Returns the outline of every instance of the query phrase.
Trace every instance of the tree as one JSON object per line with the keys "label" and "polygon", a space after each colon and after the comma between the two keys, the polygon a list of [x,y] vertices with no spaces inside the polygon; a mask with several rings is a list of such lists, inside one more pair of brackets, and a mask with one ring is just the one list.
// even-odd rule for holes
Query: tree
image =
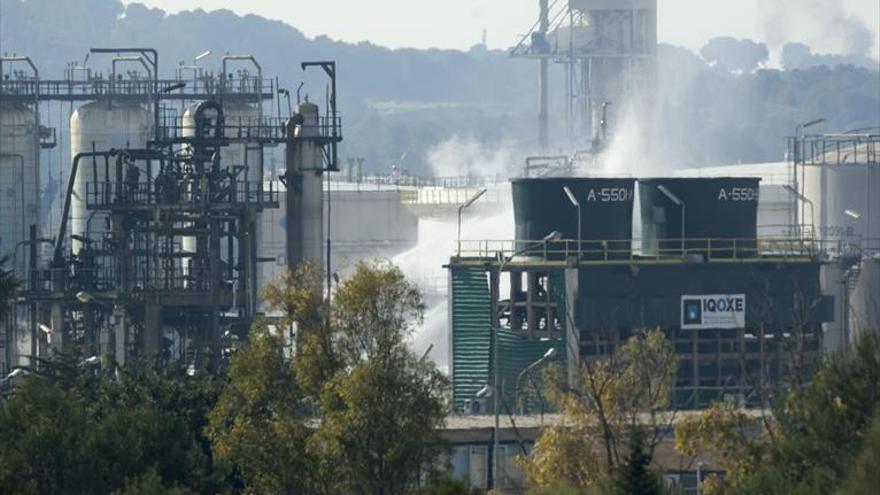
{"label": "tree", "polygon": [[635,429],[630,432],[629,450],[624,463],[615,474],[613,484],[614,492],[619,495],[661,495],[665,492],[661,476],[650,469],[651,458],[644,449],[645,445],[644,432],[640,429]]}
{"label": "tree", "polygon": [[672,388],[677,370],[677,360],[671,345],[661,330],[652,330],[630,339],[615,353],[582,362],[580,371],[575,384],[562,384],[551,395],[563,419],[562,423],[545,428],[537,440],[531,457],[519,459],[530,483],[539,486],[547,486],[564,483],[585,487],[602,485],[626,463],[626,443],[635,434],[645,439],[645,454],[649,462],[664,432],[674,420],[674,412],[669,411],[672,401]]}
{"label": "tree", "polygon": [[311,489],[314,485],[311,460],[306,451],[306,442],[310,434],[301,407],[302,399],[290,361],[285,358],[282,338],[270,332],[266,325],[257,322],[251,330],[249,343],[237,352],[230,363],[228,384],[221,394],[216,406],[209,414],[209,432],[218,460],[234,468],[250,493],[261,494],[286,493],[319,493]]}
{"label": "tree", "polygon": [[[0,409],[0,493],[48,494],[53,493],[87,494],[108,493],[122,489],[153,472],[163,488],[199,493],[223,491],[223,476],[217,476],[212,468],[210,450],[199,430],[194,430],[179,392],[187,388],[200,389],[195,382],[172,386],[168,383],[181,379],[168,374],[152,375],[149,371],[112,374],[77,365],[80,360],[71,355],[63,355],[33,371]],[[209,403],[198,407],[203,411],[210,407]],[[186,396],[201,396],[191,390]]]}
{"label": "tree", "polygon": [[351,277],[341,284],[335,294],[332,319],[334,349],[342,365],[332,380],[325,385],[321,399],[322,420],[313,445],[340,474],[337,486],[342,492],[378,495],[404,493],[418,487],[423,474],[433,468],[442,449],[439,430],[445,420],[447,407],[443,399],[449,382],[432,363],[419,359],[407,347],[407,340],[423,316],[424,306],[418,289],[407,281],[399,269],[387,263],[359,263]]}
{"label": "tree", "polygon": [[322,405],[323,417],[315,442],[325,458],[331,460],[341,478],[338,488],[344,493],[379,495],[389,495],[409,492],[419,486],[423,474],[432,470],[442,451],[442,442],[439,431],[445,420],[446,408],[442,399],[446,386],[446,378],[432,366],[416,362],[414,356],[403,353],[392,353],[392,357],[381,360],[372,360],[358,365],[350,372],[342,372],[326,387]]}
{"label": "tree", "polygon": [[857,459],[849,470],[845,483],[836,493],[843,495],[870,495],[876,493],[877,488],[880,484],[880,470],[877,469],[880,464],[880,408],[874,415],[871,428],[865,440],[865,444]]}
{"label": "tree", "polygon": [[857,454],[866,446],[872,448],[870,437],[871,419],[880,404],[880,335],[874,332],[865,332],[853,348],[844,350],[830,357],[817,372],[812,382],[801,388],[786,388],[772,405],[771,421],[761,421],[744,413],[731,404],[717,404],[697,418],[681,422],[676,429],[677,445],[684,454],[693,453],[696,447],[713,456],[726,471],[725,479],[713,481],[713,485],[722,493],[831,493],[840,487],[850,467],[857,464]]}
{"label": "tree", "polygon": [[229,371],[229,384],[211,415],[211,434],[218,457],[238,471],[246,488],[255,493],[324,493],[395,494],[413,491],[433,468],[443,447],[439,433],[448,409],[443,399],[448,383],[432,363],[420,360],[407,349],[407,341],[425,309],[418,291],[395,266],[385,263],[361,263],[333,294],[332,313],[328,316],[328,305],[321,293],[321,272],[307,264],[270,285],[263,293],[272,307],[282,312],[279,328],[292,328],[296,335],[296,353],[292,358],[283,351],[283,339],[265,328],[255,327],[250,342],[234,356]]}

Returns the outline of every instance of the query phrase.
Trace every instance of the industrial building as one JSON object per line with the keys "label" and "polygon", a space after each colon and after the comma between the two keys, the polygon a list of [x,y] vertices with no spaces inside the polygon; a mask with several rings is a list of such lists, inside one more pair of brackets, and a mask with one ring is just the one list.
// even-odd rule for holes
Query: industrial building
{"label": "industrial building", "polygon": [[[683,170],[665,178],[567,177],[568,167],[544,170],[543,177],[511,179],[516,235],[511,241],[467,241],[449,260],[450,371],[455,409],[466,418],[450,427],[458,475],[479,487],[521,484],[519,469],[506,460],[509,451],[529,450],[536,437],[530,426],[534,421],[552,421],[552,407],[525,387],[551,360],[561,366],[571,384],[581,363],[613,354],[629,337],[657,327],[667,335],[679,361],[671,407],[680,410],[700,409],[717,400],[734,400],[746,407],[762,405],[761,392],[793,374],[809,377],[821,355],[848,346],[861,332],[879,329],[880,247],[877,187],[879,134],[804,135],[789,139],[788,162]],[[663,462],[657,461],[687,493],[693,493],[697,473]],[[520,427],[492,427],[492,413],[515,418]],[[497,478],[493,472],[494,448],[500,449]]]}

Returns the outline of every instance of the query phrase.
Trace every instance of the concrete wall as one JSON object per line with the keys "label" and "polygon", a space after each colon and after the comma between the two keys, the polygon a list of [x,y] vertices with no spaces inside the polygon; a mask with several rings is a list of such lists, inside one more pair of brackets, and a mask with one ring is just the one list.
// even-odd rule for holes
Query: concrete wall
{"label": "concrete wall", "polygon": [[[328,202],[328,192],[324,192],[324,226],[330,210],[331,269],[342,275],[358,261],[379,258],[388,258],[415,245],[418,239],[418,217],[401,203],[399,191],[393,190],[336,190],[335,185]],[[286,266],[286,207],[284,195],[280,194],[280,208],[265,210],[260,217],[261,237],[257,249],[258,257],[272,260],[258,264],[258,284],[262,286],[277,277]],[[275,184],[276,190],[283,190],[283,185]]]}

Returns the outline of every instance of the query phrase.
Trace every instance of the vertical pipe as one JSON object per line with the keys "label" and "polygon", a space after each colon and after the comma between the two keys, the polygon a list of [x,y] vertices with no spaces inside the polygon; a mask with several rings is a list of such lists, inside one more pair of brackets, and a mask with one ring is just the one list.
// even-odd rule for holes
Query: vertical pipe
{"label": "vertical pipe", "polygon": [[[548,102],[549,94],[548,86],[549,62],[547,58],[547,54],[543,53],[540,60],[539,99],[539,147],[542,152],[546,150],[548,146],[549,134]],[[539,0],[540,12],[539,30],[542,35],[543,43],[547,44],[546,37],[549,27],[549,0]]]}

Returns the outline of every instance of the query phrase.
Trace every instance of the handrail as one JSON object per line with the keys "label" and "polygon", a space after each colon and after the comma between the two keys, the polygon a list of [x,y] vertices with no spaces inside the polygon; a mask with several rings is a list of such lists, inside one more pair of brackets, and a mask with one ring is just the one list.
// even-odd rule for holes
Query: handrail
{"label": "handrail", "polygon": [[[508,263],[532,263],[536,261],[557,262],[567,262],[574,259],[580,262],[663,261],[672,262],[683,260],[722,261],[727,262],[739,260],[769,259],[774,260],[810,260],[832,255],[843,256],[850,255],[859,256],[871,253],[880,253],[880,239],[817,239],[798,237],[760,237],[756,238],[686,238],[683,251],[680,238],[662,239],[581,240],[565,239],[556,241],[530,240],[461,240],[462,248],[456,253],[457,259],[504,260]],[[643,241],[648,241],[649,246],[644,246]]]}

